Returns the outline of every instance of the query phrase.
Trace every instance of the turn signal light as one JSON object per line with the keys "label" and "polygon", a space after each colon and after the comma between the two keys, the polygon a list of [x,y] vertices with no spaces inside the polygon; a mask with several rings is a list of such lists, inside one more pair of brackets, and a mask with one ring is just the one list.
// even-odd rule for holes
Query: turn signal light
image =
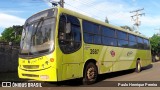
{"label": "turn signal light", "polygon": [[54,62],[54,59],[52,58],[50,58],[50,62]]}

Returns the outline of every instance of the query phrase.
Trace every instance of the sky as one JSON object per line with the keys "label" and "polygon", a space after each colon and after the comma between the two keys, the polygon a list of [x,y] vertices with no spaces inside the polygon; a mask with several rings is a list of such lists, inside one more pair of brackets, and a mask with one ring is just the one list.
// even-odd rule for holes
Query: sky
{"label": "sky", "polygon": [[[140,18],[141,24],[139,27],[139,32],[148,37],[150,37],[159,32],[158,29],[160,29],[160,14],[159,9],[160,11],[160,4],[159,6],[160,0],[64,0],[65,2],[64,7],[75,11],[88,16],[95,18],[104,22],[106,17],[108,18],[110,24],[112,24],[116,26],[122,26],[126,25],[132,27],[133,27],[134,21],[130,17],[136,13],[130,13],[130,11],[134,11],[135,10],[144,8],[144,10],[138,13],[145,13],[145,16],[138,17]],[[2,33],[5,28],[15,25],[23,25],[26,19],[30,17],[32,15],[43,10],[47,9],[52,7],[49,1],[53,1],[54,0],[0,0],[0,33]],[[54,1],[59,1],[60,0],[56,0]]]}

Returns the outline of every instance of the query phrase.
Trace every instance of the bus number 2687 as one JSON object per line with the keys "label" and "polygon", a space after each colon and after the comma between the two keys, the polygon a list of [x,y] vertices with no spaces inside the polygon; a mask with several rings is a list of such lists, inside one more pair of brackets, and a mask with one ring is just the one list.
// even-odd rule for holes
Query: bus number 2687
{"label": "bus number 2687", "polygon": [[98,54],[99,53],[99,49],[90,49],[90,54]]}

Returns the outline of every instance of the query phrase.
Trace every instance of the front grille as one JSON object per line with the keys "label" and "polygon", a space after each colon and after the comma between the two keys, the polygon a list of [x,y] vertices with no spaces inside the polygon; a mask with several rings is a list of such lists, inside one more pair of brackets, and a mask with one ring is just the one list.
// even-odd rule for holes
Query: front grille
{"label": "front grille", "polygon": [[22,76],[33,77],[39,77],[39,75],[29,74],[22,74]]}
{"label": "front grille", "polygon": [[39,65],[23,65],[23,68],[28,69],[38,69],[39,67]]}

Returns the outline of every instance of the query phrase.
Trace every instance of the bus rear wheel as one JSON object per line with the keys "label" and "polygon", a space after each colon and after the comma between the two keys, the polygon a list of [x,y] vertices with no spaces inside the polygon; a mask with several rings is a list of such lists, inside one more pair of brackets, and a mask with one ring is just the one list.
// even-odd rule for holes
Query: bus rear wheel
{"label": "bus rear wheel", "polygon": [[90,62],[90,64],[89,62],[85,68],[83,78],[83,84],[87,85],[95,83],[97,79],[98,74],[98,70],[96,65],[94,63]]}
{"label": "bus rear wheel", "polygon": [[135,72],[139,73],[140,71],[141,73],[141,64],[139,59],[136,64],[136,67]]}

